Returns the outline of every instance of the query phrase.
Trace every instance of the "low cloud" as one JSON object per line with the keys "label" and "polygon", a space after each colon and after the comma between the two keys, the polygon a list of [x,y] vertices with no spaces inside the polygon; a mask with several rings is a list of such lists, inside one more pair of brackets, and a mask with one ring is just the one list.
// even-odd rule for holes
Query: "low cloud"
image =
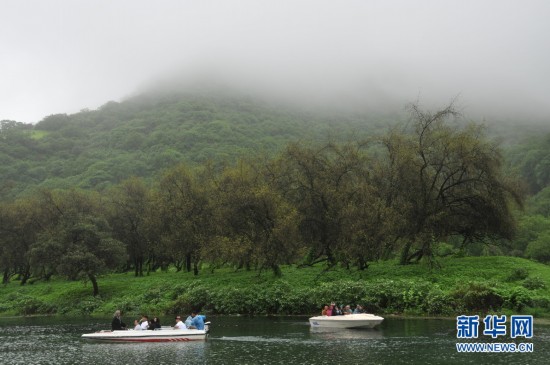
{"label": "low cloud", "polygon": [[538,119],[550,117],[550,107],[546,99],[550,92],[550,48],[546,46],[550,25],[546,18],[550,5],[547,1],[471,1],[451,2],[390,0],[386,1],[207,1],[203,2],[160,0],[155,2],[122,0],[114,2],[105,0],[69,2],[59,0],[46,3],[31,0],[26,2],[3,2],[0,6],[0,41],[3,46],[0,61],[0,76],[4,83],[0,93],[0,118],[35,123],[48,114],[75,112],[84,108],[94,109],[109,100],[118,100],[165,79],[187,85],[206,80],[213,83],[228,84],[235,88],[307,103],[331,103],[367,110],[381,110],[398,107],[419,99],[428,106],[442,106],[457,96],[466,113],[474,118]]}

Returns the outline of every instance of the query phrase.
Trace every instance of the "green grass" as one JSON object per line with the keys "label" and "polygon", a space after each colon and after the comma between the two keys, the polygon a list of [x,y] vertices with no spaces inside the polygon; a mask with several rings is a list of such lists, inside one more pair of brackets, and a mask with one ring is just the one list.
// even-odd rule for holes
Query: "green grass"
{"label": "green grass", "polygon": [[143,277],[134,277],[133,273],[113,274],[99,278],[100,296],[93,298],[91,283],[70,282],[57,278],[48,282],[40,281],[22,286],[16,281],[0,287],[0,315],[50,314],[108,316],[117,308],[134,317],[142,313],[161,315],[187,312],[197,307],[208,313],[233,314],[315,314],[323,304],[333,301],[344,304],[363,303],[371,312],[412,315],[448,316],[471,312],[527,313],[540,317],[550,317],[550,267],[524,259],[509,257],[466,257],[439,259],[439,267],[430,267],[425,263],[403,266],[391,261],[373,263],[365,271],[349,270],[339,267],[327,271],[321,266],[300,268],[284,266],[282,278],[274,277],[271,272],[239,271],[229,268],[218,269],[212,272],[204,266],[198,276],[184,272],[155,272]]}

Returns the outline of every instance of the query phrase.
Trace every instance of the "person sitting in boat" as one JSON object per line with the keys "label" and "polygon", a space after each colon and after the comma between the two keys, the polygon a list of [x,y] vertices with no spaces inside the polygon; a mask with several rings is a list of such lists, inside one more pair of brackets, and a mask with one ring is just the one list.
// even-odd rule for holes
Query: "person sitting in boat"
{"label": "person sitting in boat", "polygon": [[193,311],[191,314],[192,320],[191,326],[189,328],[197,329],[200,330],[204,330],[204,318],[201,314],[200,316],[197,311]]}
{"label": "person sitting in boat", "polygon": [[339,305],[334,305],[334,307],[332,311],[332,316],[334,316],[343,315],[343,314],[342,310],[337,306]]}
{"label": "person sitting in boat", "polygon": [[328,308],[326,314],[328,316],[332,316],[333,314],[333,310],[335,306],[335,304],[333,301]]}
{"label": "person sitting in boat", "polygon": [[342,311],[344,315],[348,315],[352,314],[352,311],[350,305],[346,305],[343,310],[344,311]]}
{"label": "person sitting in boat", "polygon": [[149,326],[148,317],[149,316],[143,315],[140,321],[141,329],[143,330],[147,330]]}
{"label": "person sitting in boat", "polygon": [[355,309],[353,310],[353,314],[359,314],[364,312],[362,306],[359,304],[357,304]]}
{"label": "person sitting in boat", "polygon": [[152,321],[149,324],[149,328],[147,329],[151,330],[160,329],[161,327],[161,325],[158,317],[154,317]]}
{"label": "person sitting in boat", "polygon": [[135,321],[134,319],[134,330],[138,330],[141,331],[142,329],[140,322],[136,319]]}
{"label": "person sitting in boat", "polygon": [[193,318],[191,315],[190,315],[189,315],[184,322],[188,329],[192,324]]}
{"label": "person sitting in boat", "polygon": [[187,326],[182,322],[181,317],[182,316],[177,315],[175,319],[176,323],[173,328],[174,329],[187,329]]}
{"label": "person sitting in boat", "polygon": [[113,317],[111,325],[112,327],[112,331],[119,330],[126,330],[126,325],[121,319],[121,314],[120,310],[116,310]]}
{"label": "person sitting in boat", "polygon": [[325,305],[322,310],[321,314],[322,316],[326,316],[329,314],[327,314],[329,307],[328,305]]}

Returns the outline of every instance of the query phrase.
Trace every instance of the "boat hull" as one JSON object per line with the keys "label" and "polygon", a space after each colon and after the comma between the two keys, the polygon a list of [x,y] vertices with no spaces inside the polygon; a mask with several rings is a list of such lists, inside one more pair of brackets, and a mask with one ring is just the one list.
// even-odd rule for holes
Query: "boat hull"
{"label": "boat hull", "polygon": [[93,333],[83,334],[82,338],[87,340],[101,342],[129,342],[133,343],[138,342],[178,342],[201,341],[205,341],[208,334],[206,330],[197,330],[191,329],[183,330],[162,329],[154,331],[146,330],[141,331],[133,330],[109,331],[102,331]]}
{"label": "boat hull", "polygon": [[314,328],[320,327],[327,328],[372,328],[380,324],[385,318],[370,314],[349,314],[351,315],[329,316],[318,316],[309,318],[310,325]]}

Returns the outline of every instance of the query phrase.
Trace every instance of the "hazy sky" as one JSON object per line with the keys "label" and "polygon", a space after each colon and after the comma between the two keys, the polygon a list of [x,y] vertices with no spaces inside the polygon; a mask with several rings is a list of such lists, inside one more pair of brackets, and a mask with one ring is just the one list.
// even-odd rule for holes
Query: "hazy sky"
{"label": "hazy sky", "polygon": [[226,1],[184,0],[0,0],[0,118],[34,123],[51,114],[76,112],[85,108],[94,109],[110,100],[119,101],[156,80],[177,74],[199,79],[207,77],[248,87],[319,100],[331,100],[338,97],[359,102],[367,109],[394,104],[404,104],[418,99],[428,105],[442,105],[459,95],[459,102],[466,112],[484,117],[521,115],[547,117],[550,123],[550,1],[520,0],[433,0],[356,0],[307,1],[273,0]]}

